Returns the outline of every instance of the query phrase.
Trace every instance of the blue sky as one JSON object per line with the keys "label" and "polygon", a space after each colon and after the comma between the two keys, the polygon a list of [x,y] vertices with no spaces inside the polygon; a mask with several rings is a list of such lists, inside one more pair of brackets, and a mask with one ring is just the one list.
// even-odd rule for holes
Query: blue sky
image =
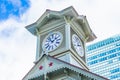
{"label": "blue sky", "polygon": [[30,1],[28,0],[1,0],[0,3],[0,11],[1,9],[0,14],[0,20],[5,20],[12,16],[18,17],[18,18],[23,14],[24,14],[26,10],[30,7]]}
{"label": "blue sky", "polygon": [[70,6],[73,6],[80,15],[86,15],[86,16],[91,28],[95,34],[96,34],[97,38],[94,42],[99,41],[105,39],[109,37],[120,33],[120,9],[119,11],[120,4],[120,0],[1,0],[0,3],[0,76],[0,80],[21,80],[25,74],[29,71],[34,64],[33,63],[35,59],[36,47],[36,37],[31,34],[24,28],[25,26],[35,22],[45,11],[47,9],[56,10],[58,11]]}
{"label": "blue sky", "polygon": [[[0,1],[0,11],[1,9],[0,14],[0,21],[5,21],[12,17],[14,19],[19,21],[20,17],[30,8],[30,1],[28,0],[4,0]],[[11,36],[13,32],[14,33],[17,29],[16,27],[8,27],[10,28],[7,27],[5,28],[4,29],[0,31],[0,37],[5,37],[3,38],[7,37],[6,38]]]}

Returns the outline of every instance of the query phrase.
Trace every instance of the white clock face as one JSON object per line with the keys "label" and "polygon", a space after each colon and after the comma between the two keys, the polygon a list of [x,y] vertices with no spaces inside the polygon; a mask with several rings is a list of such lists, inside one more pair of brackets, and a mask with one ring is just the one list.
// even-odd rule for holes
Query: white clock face
{"label": "white clock face", "polygon": [[59,47],[62,41],[62,34],[59,32],[54,32],[52,33],[51,33],[44,39],[43,44],[43,49],[48,52],[52,51]]}
{"label": "white clock face", "polygon": [[75,34],[73,34],[72,37],[72,42],[75,49],[78,54],[79,54],[82,58],[84,54],[83,49],[82,43],[78,36]]}

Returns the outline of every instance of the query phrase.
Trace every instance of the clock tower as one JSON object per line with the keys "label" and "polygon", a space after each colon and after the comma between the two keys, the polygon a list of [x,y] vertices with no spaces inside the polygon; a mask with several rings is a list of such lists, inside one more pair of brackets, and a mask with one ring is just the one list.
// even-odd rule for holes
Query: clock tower
{"label": "clock tower", "polygon": [[[60,11],[46,10],[46,12],[34,23],[25,27],[30,32],[37,37],[37,45],[36,56],[35,65],[32,69],[23,79],[24,80],[28,79],[33,80],[38,80],[38,79],[42,80],[42,79],[57,80],[88,80],[87,78],[83,77],[86,79],[82,79],[82,75],[78,72],[74,74],[73,72],[71,75],[70,70],[72,67],[73,71],[78,69],[79,68],[88,73],[89,76],[90,74],[91,73],[87,72],[89,70],[86,64],[86,60],[85,45],[87,42],[93,41],[96,37],[95,35],[90,28],[86,18],[86,16],[80,15],[78,15],[78,14],[72,6]],[[65,75],[61,76],[54,74],[59,71],[62,75],[63,73]],[[44,77],[41,76],[41,79],[40,78],[40,76],[38,76],[36,79],[35,76],[42,75],[42,72],[44,76]],[[53,72],[50,75],[49,72],[57,70],[55,71],[57,72]],[[76,74],[80,76],[75,77]],[[77,67],[77,69],[73,69],[76,67]],[[89,79],[89,80],[93,80],[91,79],[93,78]],[[99,80],[103,80],[105,79],[101,79]],[[57,76],[54,76],[55,75]]]}

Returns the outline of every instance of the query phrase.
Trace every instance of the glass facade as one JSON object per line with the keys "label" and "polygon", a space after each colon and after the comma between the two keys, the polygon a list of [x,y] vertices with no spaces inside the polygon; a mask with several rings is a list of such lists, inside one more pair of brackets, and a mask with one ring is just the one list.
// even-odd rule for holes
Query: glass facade
{"label": "glass facade", "polygon": [[120,35],[116,35],[116,36],[111,37],[102,41],[95,43],[91,45],[87,46],[86,50],[87,56],[87,64],[90,70],[91,71],[95,73],[105,77],[111,80],[120,80]]}

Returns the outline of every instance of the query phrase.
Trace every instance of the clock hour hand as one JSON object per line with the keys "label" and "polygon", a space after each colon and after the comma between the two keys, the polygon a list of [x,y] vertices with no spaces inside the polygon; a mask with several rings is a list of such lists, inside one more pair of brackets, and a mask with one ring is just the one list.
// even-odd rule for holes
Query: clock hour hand
{"label": "clock hour hand", "polygon": [[47,38],[48,42],[51,42],[51,38],[49,37]]}
{"label": "clock hour hand", "polygon": [[77,46],[82,46],[79,44],[77,44]]}

